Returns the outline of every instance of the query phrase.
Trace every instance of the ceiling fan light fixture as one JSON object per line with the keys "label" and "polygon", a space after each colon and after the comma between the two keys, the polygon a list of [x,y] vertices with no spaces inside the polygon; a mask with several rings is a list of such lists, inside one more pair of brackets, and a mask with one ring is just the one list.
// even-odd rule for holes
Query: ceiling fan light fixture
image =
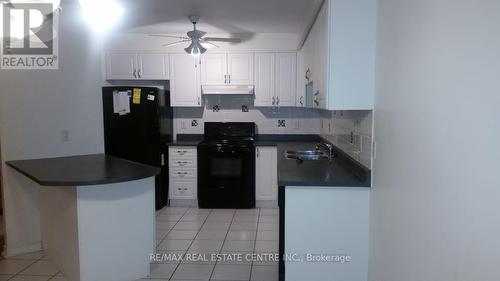
{"label": "ceiling fan light fixture", "polygon": [[194,41],[194,39],[191,44],[186,48],[184,49],[186,53],[190,54],[193,56],[197,57],[201,54],[205,53],[208,50],[202,46],[198,41]]}

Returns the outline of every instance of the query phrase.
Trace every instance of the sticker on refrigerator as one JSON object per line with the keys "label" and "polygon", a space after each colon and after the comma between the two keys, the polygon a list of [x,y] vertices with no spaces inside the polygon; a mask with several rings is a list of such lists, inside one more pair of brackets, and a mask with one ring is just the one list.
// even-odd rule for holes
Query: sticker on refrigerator
{"label": "sticker on refrigerator", "polygon": [[133,98],[132,100],[133,104],[140,104],[141,98],[141,89],[135,88],[133,90]]}
{"label": "sticker on refrigerator", "polygon": [[147,99],[150,101],[154,101],[155,100],[155,96],[150,94],[148,94]]}

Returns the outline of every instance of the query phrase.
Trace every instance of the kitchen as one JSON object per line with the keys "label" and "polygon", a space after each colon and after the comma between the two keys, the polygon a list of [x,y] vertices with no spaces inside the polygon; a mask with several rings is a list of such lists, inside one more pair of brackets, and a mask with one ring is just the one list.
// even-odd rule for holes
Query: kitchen
{"label": "kitchen", "polygon": [[[63,1],[58,13],[58,70],[1,69],[0,138],[2,161],[2,196],[6,238],[0,268],[0,280],[13,280],[267,280],[401,280],[413,275],[413,280],[468,280],[467,275],[491,281],[497,269],[478,270],[481,266],[496,262],[495,249],[483,248],[500,231],[482,218],[494,209],[497,179],[484,172],[495,167],[496,148],[491,154],[478,154],[478,148],[491,146],[499,138],[490,121],[497,120],[498,97],[487,93],[497,88],[488,74],[498,72],[499,63],[495,59],[487,70],[459,55],[482,50],[476,61],[489,61],[499,40],[460,26],[472,26],[486,31],[499,24],[492,15],[499,5],[494,3],[458,5],[447,16],[453,26],[434,13],[449,12],[446,5],[426,0],[427,6],[387,1],[327,1],[284,0],[229,3],[215,0],[210,5],[200,1],[117,1],[105,0],[92,15],[92,1]],[[140,125],[146,115],[156,124],[134,135],[129,127],[121,127],[121,120],[136,120]],[[479,249],[489,258],[472,266],[458,257],[461,250],[479,256]],[[465,125],[474,133],[486,135],[473,148],[465,144],[474,137],[462,132]],[[456,114],[465,111],[464,99],[481,109],[480,114]],[[456,88],[453,82],[473,69],[483,77],[472,76]],[[97,35],[110,18],[120,19],[114,28]],[[488,164],[479,169],[466,165],[477,158]],[[481,101],[466,94],[473,88],[480,89]],[[474,187],[489,193],[471,192],[466,185],[479,178]],[[441,259],[422,262],[425,250]],[[139,157],[152,154],[153,161],[136,158],[121,162],[138,152]],[[186,259],[194,256],[215,254],[214,259]],[[463,226],[458,219],[466,217],[474,226]],[[440,40],[434,30],[447,34],[446,40]],[[58,242],[68,239],[71,252]],[[105,7],[109,17],[98,13]],[[466,45],[463,38],[476,39]],[[80,207],[72,211],[70,201]],[[439,244],[446,238],[450,247]]]}

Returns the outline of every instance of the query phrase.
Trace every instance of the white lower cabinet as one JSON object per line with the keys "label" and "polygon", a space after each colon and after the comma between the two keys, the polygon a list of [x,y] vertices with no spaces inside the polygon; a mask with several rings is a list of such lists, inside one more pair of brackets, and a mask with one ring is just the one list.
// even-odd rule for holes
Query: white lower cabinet
{"label": "white lower cabinet", "polygon": [[[365,187],[339,187],[287,186],[284,195],[284,253],[289,258],[285,262],[285,277],[287,281],[315,281],[334,280],[367,281],[368,271],[370,189]],[[292,258],[294,254],[296,258],[303,258],[303,262],[298,262]]]}
{"label": "white lower cabinet", "polygon": [[189,147],[173,146],[169,148],[169,199],[172,200],[180,199],[197,200],[197,147]]}
{"label": "white lower cabinet", "polygon": [[269,201],[277,201],[278,181],[278,176],[277,151],[277,147],[264,147],[260,146],[256,148],[256,200]]}

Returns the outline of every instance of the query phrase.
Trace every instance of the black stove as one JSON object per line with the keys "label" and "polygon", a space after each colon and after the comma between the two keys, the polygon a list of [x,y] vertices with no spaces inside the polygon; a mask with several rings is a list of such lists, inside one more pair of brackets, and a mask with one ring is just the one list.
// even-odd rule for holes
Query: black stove
{"label": "black stove", "polygon": [[204,139],[198,146],[198,203],[200,208],[255,208],[255,134],[256,128],[255,123],[243,122],[229,122],[225,123],[215,122],[205,122]]}

